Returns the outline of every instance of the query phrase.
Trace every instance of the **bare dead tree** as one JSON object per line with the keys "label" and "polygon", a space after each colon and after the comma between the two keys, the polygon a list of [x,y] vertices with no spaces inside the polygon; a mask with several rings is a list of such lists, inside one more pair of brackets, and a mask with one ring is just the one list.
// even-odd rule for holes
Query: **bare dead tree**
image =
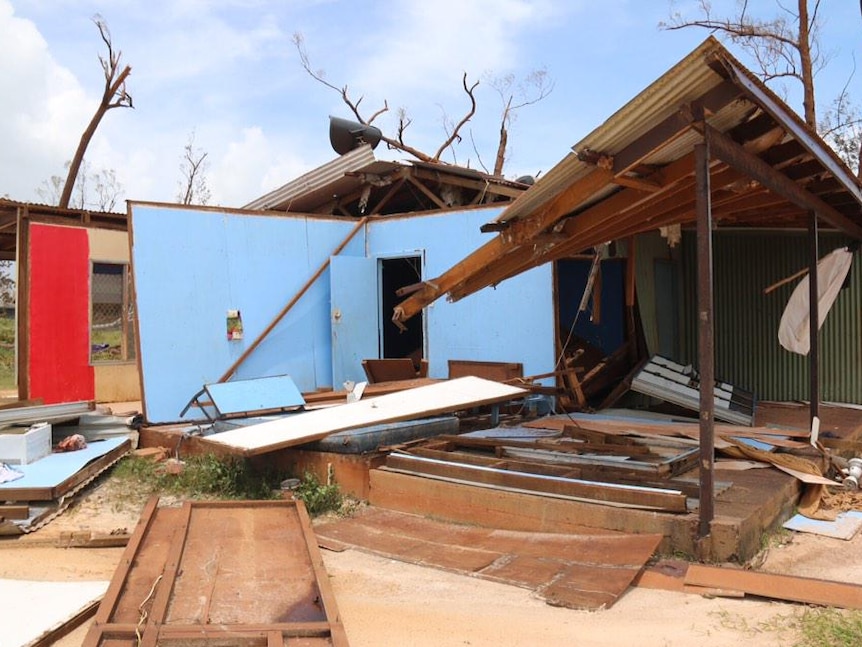
{"label": "bare dead tree", "polygon": [[[90,172],[90,166],[85,158],[81,163],[67,207],[77,209],[96,209],[100,211],[112,211],[123,193],[123,186],[117,178],[116,173],[113,169],[102,169],[97,172]],[[35,192],[48,204],[58,204],[64,185],[64,178],[59,175],[53,175],[47,180],[43,180],[42,184]],[[64,165],[67,173],[72,161],[67,161]]]}
{"label": "bare dead tree", "polygon": [[767,82],[788,78],[796,79],[801,83],[803,91],[804,120],[813,129],[817,128],[814,78],[816,73],[826,65],[829,58],[820,51],[818,14],[821,0],[796,0],[796,10],[787,7],[779,0],[775,1],[783,14],[768,20],[753,17],[749,11],[749,0],[737,0],[737,14],[732,17],[719,17],[713,14],[710,0],[698,0],[700,17],[695,19],[686,18],[678,12],[673,12],[669,21],[660,23],[660,27],[669,30],[698,27],[717,33],[723,34],[750,54],[758,66],[759,76]]}
{"label": "bare dead tree", "polygon": [[117,107],[133,108],[132,96],[126,91],[126,80],[131,72],[131,66],[120,67],[121,57],[121,51],[114,51],[110,33],[106,23],[100,15],[96,14],[92,19],[99,30],[101,38],[107,48],[107,57],[99,56],[105,79],[104,91],[99,105],[89,124],[82,135],[76,152],[70,164],[68,173],[59,202],[60,208],[68,208],[83,159],[90,142],[106,112]]}
{"label": "bare dead tree", "polygon": [[123,192],[123,187],[117,178],[116,173],[113,169],[103,169],[98,173],[91,174],[94,182],[94,189],[97,201],[96,205],[99,210],[105,212],[113,211],[119,199]]}
{"label": "bare dead tree", "polygon": [[[476,111],[475,89],[479,84],[478,80],[469,87],[466,72],[462,79],[462,86],[470,102],[470,108],[453,129],[451,133],[447,133],[447,138],[433,156],[405,143],[405,132],[412,122],[403,108],[398,111],[398,123],[394,137],[384,134],[381,138],[389,147],[406,153],[426,162],[439,162],[443,153],[461,139],[459,132],[472,118]],[[389,110],[388,101],[384,100],[384,104],[366,119],[359,108],[365,96],[355,99],[351,97],[347,84],[339,87],[326,80],[324,71],[313,69],[306,49],[303,34],[296,32],[292,37],[292,41],[298,52],[303,69],[316,81],[339,94],[359,123],[366,125],[373,125],[374,120]]]}
{"label": "bare dead tree", "polygon": [[828,143],[849,167],[856,168],[857,177],[862,180],[862,124],[862,109],[850,99],[846,85],[841,93],[833,101],[820,120],[818,131],[823,140]]}
{"label": "bare dead tree", "polygon": [[749,15],[749,0],[737,0],[737,15],[733,18],[720,18],[713,15],[710,0],[699,0],[701,18],[693,20],[684,18],[678,12],[673,14],[669,23],[659,23],[664,29],[679,29],[687,27],[699,27],[724,34],[749,52],[760,67],[759,75],[767,82],[783,78],[794,78],[802,84],[804,117],[807,124],[829,143],[851,168],[856,167],[857,178],[862,179],[862,132],[859,109],[849,97],[846,84],[839,96],[835,98],[821,120],[818,120],[815,96],[815,76],[829,61],[829,57],[821,52],[818,21],[821,0],[797,0],[795,11],[785,6],[781,0],[776,0],[776,4],[784,14],[770,20],[755,19]]}
{"label": "bare dead tree", "polygon": [[490,85],[498,94],[501,100],[502,106],[500,121],[500,132],[494,166],[493,175],[502,175],[508,149],[509,130],[519,110],[542,101],[553,91],[554,84],[544,67],[530,72],[522,81],[517,81],[514,75],[510,74],[492,79]]}
{"label": "bare dead tree", "polygon": [[199,148],[195,147],[195,133],[192,131],[184,148],[184,152],[181,159],[180,168],[182,179],[179,183],[177,198],[179,203],[187,205],[197,204],[202,205],[207,205],[211,197],[205,173],[209,168],[208,153]]}

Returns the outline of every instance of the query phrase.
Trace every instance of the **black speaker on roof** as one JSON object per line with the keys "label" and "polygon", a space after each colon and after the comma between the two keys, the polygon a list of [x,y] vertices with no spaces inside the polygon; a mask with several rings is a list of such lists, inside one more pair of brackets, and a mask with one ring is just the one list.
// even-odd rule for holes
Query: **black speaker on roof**
{"label": "black speaker on roof", "polygon": [[369,144],[373,150],[378,145],[383,133],[376,127],[336,117],[330,116],[330,128],[329,132],[331,147],[340,155],[345,154],[363,144]]}

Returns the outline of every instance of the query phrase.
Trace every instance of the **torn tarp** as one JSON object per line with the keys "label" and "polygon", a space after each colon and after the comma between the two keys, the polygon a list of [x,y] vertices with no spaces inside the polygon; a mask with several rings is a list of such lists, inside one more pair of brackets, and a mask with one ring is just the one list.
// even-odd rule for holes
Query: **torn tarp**
{"label": "torn tarp", "polygon": [[[789,351],[803,355],[808,355],[810,348],[809,325],[809,276],[805,276],[799,283],[791,295],[780,321],[778,336],[780,344]],[[838,294],[849,271],[853,254],[845,246],[835,250],[818,261],[817,267],[818,299],[818,322],[821,327]]]}

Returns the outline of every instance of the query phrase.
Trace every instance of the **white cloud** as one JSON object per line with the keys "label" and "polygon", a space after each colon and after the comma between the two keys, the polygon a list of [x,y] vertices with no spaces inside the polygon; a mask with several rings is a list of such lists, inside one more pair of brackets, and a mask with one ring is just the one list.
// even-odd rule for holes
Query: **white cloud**
{"label": "white cloud", "polygon": [[[388,100],[391,111],[374,123],[392,136],[398,107],[405,107],[413,121],[404,138],[407,143],[432,154],[446,137],[442,119],[459,120],[470,106],[461,86],[462,73],[482,82],[477,90],[478,112],[462,133],[457,159],[447,154],[444,159],[478,167],[473,141],[488,166],[496,149],[501,103],[485,75],[523,77],[544,66],[557,86],[548,99],[519,113],[510,135],[509,176],[546,170],[567,153],[567,149],[703,39],[698,32],[660,32],[656,26],[668,7],[629,0],[439,0],[433,4],[402,0],[351,2],[344,0],[151,0],[113,0],[102,8],[98,0],[0,0],[0,138],[5,148],[0,160],[0,193],[28,201],[43,180],[62,172],[97,104],[104,80],[95,55],[104,51],[89,17],[100,10],[132,71],[128,84],[136,109],[110,111],[100,125],[87,154],[91,171],[113,168],[131,200],[173,201],[176,197],[181,152],[191,130],[210,161],[209,183],[214,202],[238,207],[335,156],[326,139],[327,114],[350,117],[341,97],[304,74],[289,35],[303,33],[313,66],[324,70],[336,87],[348,82],[353,99],[364,96],[362,107],[366,118]],[[402,159],[409,156],[380,147],[376,152],[381,159]]]}
{"label": "white cloud", "polygon": [[248,127],[237,133],[238,138],[231,141],[211,169],[208,180],[213,195],[212,203],[236,207],[241,206],[296,177],[309,169],[306,164],[299,158],[265,135],[260,127]]}
{"label": "white cloud", "polygon": [[15,16],[11,5],[5,0],[0,0],[0,87],[4,88],[4,97],[0,104],[0,139],[3,143],[4,153],[0,158],[0,195],[9,194],[12,198],[25,200],[36,199],[35,189],[52,175],[62,173],[64,162],[70,159],[94,104],[86,95],[72,73],[53,59],[45,41],[31,22]]}

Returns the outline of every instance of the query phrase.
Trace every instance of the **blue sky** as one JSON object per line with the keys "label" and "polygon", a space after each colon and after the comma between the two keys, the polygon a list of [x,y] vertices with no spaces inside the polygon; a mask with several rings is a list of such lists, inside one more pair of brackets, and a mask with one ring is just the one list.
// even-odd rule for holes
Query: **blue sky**
{"label": "blue sky", "polygon": [[[552,93],[541,102],[519,112],[511,130],[507,178],[547,171],[576,143],[709,35],[703,30],[661,31],[657,23],[668,18],[672,6],[667,0],[389,0],[0,0],[0,194],[19,200],[40,200],[36,190],[52,175],[62,174],[100,97],[104,81],[96,55],[104,52],[92,15],[101,13],[132,72],[127,86],[136,108],[108,112],[87,155],[91,170],[113,169],[124,188],[123,198],[172,202],[177,194],[183,148],[193,131],[196,146],[208,153],[211,203],[237,207],[335,157],[328,140],[328,114],[351,118],[339,95],[312,80],[301,67],[291,35],[301,32],[313,66],[337,87],[347,84],[368,115],[388,101],[391,111],[374,123],[391,135],[397,107],[404,107],[413,122],[405,136],[407,144],[432,153],[445,138],[442,119],[459,120],[469,106],[460,84],[462,74],[479,81],[478,110],[453,161],[481,168],[474,146],[486,166],[492,166],[502,106],[488,79],[509,74],[520,80],[536,69],[545,69],[555,85]],[[832,61],[818,79],[818,99],[821,112],[862,62],[862,18],[855,0],[822,0],[822,42]],[[750,0],[753,10],[769,17],[779,11],[773,0]],[[712,0],[715,13],[732,14],[736,0]],[[851,81],[851,93],[862,102],[862,69]],[[380,145],[375,153],[384,159],[408,159]],[[676,0],[676,10],[694,12],[695,0]],[[730,48],[746,64],[744,52]],[[800,109],[792,91],[790,105]]]}

